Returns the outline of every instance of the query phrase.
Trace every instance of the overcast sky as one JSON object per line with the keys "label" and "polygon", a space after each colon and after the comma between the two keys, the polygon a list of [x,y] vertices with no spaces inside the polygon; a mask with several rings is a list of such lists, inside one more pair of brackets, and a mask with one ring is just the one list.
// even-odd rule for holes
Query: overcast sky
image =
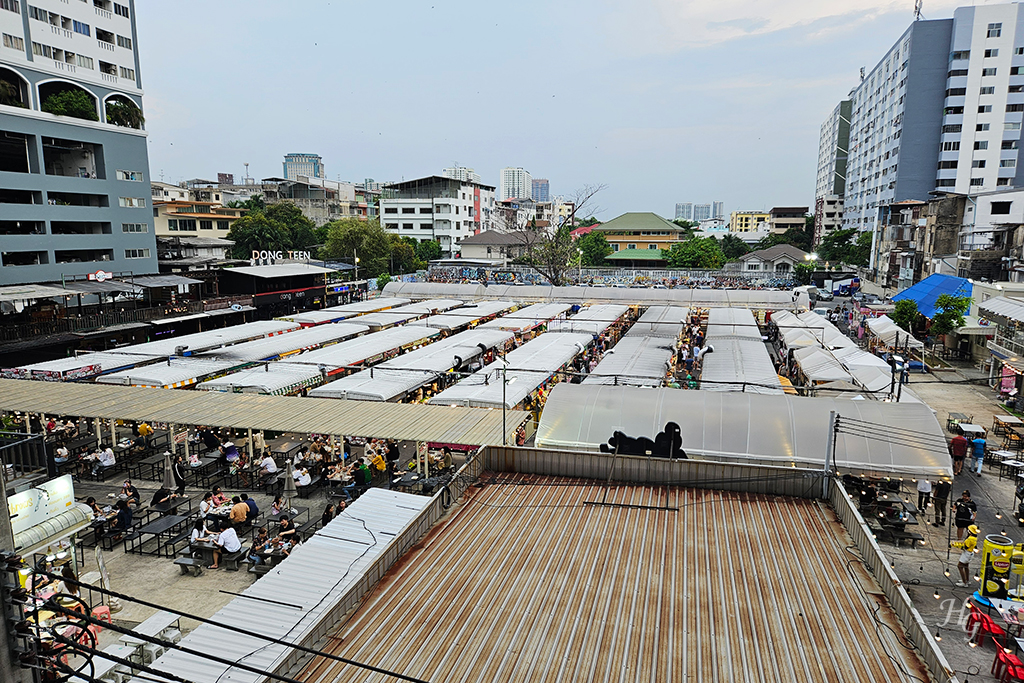
{"label": "overcast sky", "polygon": [[[726,211],[813,204],[819,126],[827,115],[857,82],[860,66],[872,67],[913,21],[913,0],[633,0],[624,3],[601,0],[490,2],[451,0],[352,2],[234,0],[161,2],[140,0],[136,6],[152,178],[169,182],[230,172],[240,179],[247,161],[255,179],[282,175],[282,156],[290,151],[322,154],[329,179],[391,181],[432,175],[455,163],[473,168],[495,186],[502,166],[520,166],[550,181],[552,194],[568,193],[586,183],[608,184],[598,201],[604,221],[626,211],[652,211],[672,219],[675,202],[725,201]],[[949,18],[956,2],[925,0],[925,19]]]}

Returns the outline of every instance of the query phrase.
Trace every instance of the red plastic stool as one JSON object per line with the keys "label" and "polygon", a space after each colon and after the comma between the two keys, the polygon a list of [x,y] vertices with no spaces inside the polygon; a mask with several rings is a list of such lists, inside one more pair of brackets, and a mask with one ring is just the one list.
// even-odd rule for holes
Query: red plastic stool
{"label": "red plastic stool", "polygon": [[92,617],[95,619],[106,621],[108,623],[112,623],[111,615],[109,606],[103,605],[95,606],[91,611]]}

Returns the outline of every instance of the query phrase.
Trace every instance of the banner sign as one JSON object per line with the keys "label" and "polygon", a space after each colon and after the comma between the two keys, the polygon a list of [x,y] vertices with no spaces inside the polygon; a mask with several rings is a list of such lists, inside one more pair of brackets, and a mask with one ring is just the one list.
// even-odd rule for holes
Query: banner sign
{"label": "banner sign", "polygon": [[72,475],[68,474],[13,495],[7,498],[13,533],[16,534],[37,525],[70,509],[75,504]]}

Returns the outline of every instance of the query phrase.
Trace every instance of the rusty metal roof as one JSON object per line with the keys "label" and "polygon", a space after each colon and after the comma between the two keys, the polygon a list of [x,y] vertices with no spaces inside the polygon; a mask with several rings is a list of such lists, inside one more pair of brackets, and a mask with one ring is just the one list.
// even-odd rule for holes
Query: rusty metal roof
{"label": "rusty metal roof", "polygon": [[[831,509],[809,500],[708,490],[618,485],[606,488],[593,482],[486,472],[466,503],[393,566],[355,613],[326,640],[323,650],[430,681],[509,681],[529,683],[575,681],[908,681],[928,678],[924,664],[897,640],[898,622],[873,579],[843,548],[852,542]],[[296,678],[309,683],[387,680],[335,661],[314,660]]]}
{"label": "rusty metal roof", "polygon": [[[502,443],[502,411],[417,404],[386,403],[212,392],[176,391],[165,389],[0,379],[0,410],[178,424],[260,429],[286,432],[330,434],[476,445]],[[505,422],[507,439],[513,442],[515,429],[531,415],[524,411],[508,411]]]}

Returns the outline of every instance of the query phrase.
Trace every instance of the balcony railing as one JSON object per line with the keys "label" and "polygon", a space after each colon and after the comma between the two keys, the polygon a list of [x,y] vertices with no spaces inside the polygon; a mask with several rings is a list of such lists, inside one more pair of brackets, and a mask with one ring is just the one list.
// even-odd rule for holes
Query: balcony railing
{"label": "balcony railing", "polygon": [[204,302],[189,301],[175,305],[173,313],[168,313],[167,307],[158,307],[88,314],[78,317],[0,326],[0,342],[22,341],[36,337],[93,330],[114,325],[136,322],[146,322],[171,315],[183,313],[196,313],[205,311]]}
{"label": "balcony railing", "polygon": [[102,49],[104,49],[112,52],[115,51],[115,47],[113,43],[108,42],[101,40],[97,40],[98,45]]}
{"label": "balcony railing", "polygon": [[1024,339],[1016,340],[1005,336],[996,332],[994,338],[987,342],[987,348],[1005,357],[1013,357],[1024,358]]}
{"label": "balcony railing", "polygon": [[107,10],[102,9],[98,7],[95,7],[95,13],[99,16],[105,19],[112,19],[113,13]]}
{"label": "balcony railing", "polygon": [[74,35],[72,31],[63,28],[55,25],[51,25],[51,30],[54,34],[58,35],[62,35],[68,38],[73,38]]}

